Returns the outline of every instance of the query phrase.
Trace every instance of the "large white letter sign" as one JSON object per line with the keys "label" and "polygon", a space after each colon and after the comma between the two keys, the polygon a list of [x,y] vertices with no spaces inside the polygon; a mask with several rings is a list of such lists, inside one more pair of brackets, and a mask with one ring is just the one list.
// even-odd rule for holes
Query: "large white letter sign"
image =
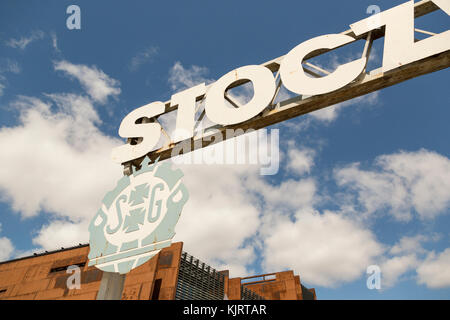
{"label": "large white letter sign", "polygon": [[283,59],[280,66],[280,76],[284,86],[289,90],[296,93],[304,95],[316,95],[328,93],[344,87],[358,77],[363,70],[366,64],[366,58],[359,59],[340,66],[331,74],[320,78],[312,78],[306,75],[303,69],[302,63],[306,55],[314,51],[321,49],[333,49],[355,41],[355,39],[349,36],[340,34],[330,34],[317,37],[302,43],[290,51]]}
{"label": "large white letter sign", "polygon": [[205,82],[201,84],[196,86],[178,93],[172,95],[171,100],[171,106],[174,106],[178,105],[177,114],[176,125],[176,129],[172,138],[172,142],[177,142],[182,140],[187,139],[192,137],[194,133],[195,121],[196,101],[197,97],[201,96],[206,93],[206,89]]}
{"label": "large white letter sign", "polygon": [[[248,120],[254,117],[264,110],[270,103],[275,93],[276,88],[274,76],[268,68],[258,65],[250,65],[238,68],[230,72],[223,76],[209,88],[206,96],[205,105],[205,111],[208,118],[215,123],[223,125],[228,125],[240,123]],[[244,79],[250,80],[253,84],[254,94],[253,98],[246,104],[238,108],[232,108],[228,107],[225,101],[225,91],[232,83]]]}
{"label": "large white letter sign", "polygon": [[[414,19],[440,9],[450,15],[450,0],[422,0],[417,2],[411,1],[380,13],[378,6],[369,6],[367,13],[378,12],[368,18],[352,24],[351,29],[339,34],[330,34],[317,37],[299,44],[284,56],[269,61],[260,65],[248,65],[231,71],[212,84],[207,86],[203,83],[172,95],[171,101],[151,103],[132,112],[122,121],[119,131],[120,136],[126,138],[136,138],[113,150],[112,155],[115,162],[125,164],[125,174],[129,174],[133,166],[138,166],[136,160],[148,154],[150,158],[162,160],[193,151],[215,143],[220,139],[208,141],[209,133],[202,129],[194,138],[194,128],[200,124],[205,114],[216,125],[208,128],[217,129],[221,138],[229,139],[228,135],[223,135],[232,125],[234,130],[241,128],[258,129],[345,101],[426,74],[450,67],[450,29],[437,34],[423,30],[415,29]],[[303,67],[304,60],[321,55],[326,51],[335,49],[361,40],[366,42],[362,57],[350,62],[338,66],[335,71],[324,76],[310,77],[307,69]],[[153,123],[148,119],[177,110],[176,127],[169,140],[160,149],[155,150],[163,131],[158,122]],[[385,37],[382,68],[366,71],[373,41]],[[227,93],[228,89],[240,86],[249,82],[253,85],[254,95],[247,104],[235,102]],[[281,102],[283,108],[274,108],[269,112],[264,112],[270,103],[280,97],[274,74],[277,70],[280,75],[278,85],[283,84],[288,90],[301,96]],[[200,117],[196,118],[197,104],[200,99],[205,100],[205,109]],[[432,35],[424,40],[415,42],[415,32]],[[362,74],[364,79],[359,81]]]}
{"label": "large white letter sign", "polygon": [[[441,33],[415,43],[414,40],[414,2],[410,1],[406,3],[380,13],[371,17],[352,24],[351,28],[357,36],[385,25],[386,29],[384,48],[383,65],[383,73],[409,63],[446,51],[450,49],[450,30]],[[450,0],[434,0],[435,4],[441,8],[448,14],[450,14]]]}
{"label": "large white letter sign", "polygon": [[136,123],[137,120],[145,117],[148,118],[152,118],[165,112],[165,106],[163,102],[157,101],[136,109],[129,113],[122,121],[119,130],[119,136],[126,138],[142,138],[141,142],[135,145],[132,145],[128,143],[119,147],[113,148],[111,158],[118,163],[122,163],[144,156],[154,148],[158,142],[161,135],[161,126],[157,123]]}

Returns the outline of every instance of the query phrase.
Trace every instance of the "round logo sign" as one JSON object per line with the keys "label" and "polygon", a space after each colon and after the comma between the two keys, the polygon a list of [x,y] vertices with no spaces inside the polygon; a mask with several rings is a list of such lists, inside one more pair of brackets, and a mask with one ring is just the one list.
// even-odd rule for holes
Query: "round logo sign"
{"label": "round logo sign", "polygon": [[187,189],[181,180],[183,174],[180,169],[173,170],[168,162],[161,164],[155,163],[149,166],[149,158],[146,157],[142,163],[142,167],[131,175],[122,177],[113,190],[107,193],[102,202],[102,206],[89,224],[90,240],[89,266],[94,265],[103,271],[110,272],[126,273],[144,263],[156,254],[163,248],[171,245],[171,240],[175,234],[175,226],[180,216],[183,207],[189,196]]}

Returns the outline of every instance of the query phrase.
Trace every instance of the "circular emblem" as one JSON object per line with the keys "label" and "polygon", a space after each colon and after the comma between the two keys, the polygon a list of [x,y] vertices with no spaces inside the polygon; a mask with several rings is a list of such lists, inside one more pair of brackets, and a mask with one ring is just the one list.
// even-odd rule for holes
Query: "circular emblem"
{"label": "circular emblem", "polygon": [[94,265],[103,271],[110,272],[126,273],[144,263],[156,254],[163,248],[171,245],[171,240],[175,234],[175,226],[178,221],[183,207],[189,196],[187,189],[181,180],[183,174],[180,169],[172,170],[168,161],[162,164],[155,163],[149,166],[149,159],[147,156],[142,163],[141,168],[130,175],[122,177],[118,182],[116,187],[105,195],[101,207],[91,221],[89,226],[90,240],[89,266]]}

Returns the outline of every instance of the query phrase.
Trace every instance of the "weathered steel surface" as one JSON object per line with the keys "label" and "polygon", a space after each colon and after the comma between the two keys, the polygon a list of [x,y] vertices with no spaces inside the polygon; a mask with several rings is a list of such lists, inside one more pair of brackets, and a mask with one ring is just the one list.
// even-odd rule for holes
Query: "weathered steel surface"
{"label": "weathered steel surface", "polygon": [[[214,134],[210,134],[197,139],[192,138],[151,152],[148,155],[152,161],[158,159],[162,160],[170,158],[174,148],[183,144],[189,144],[191,151],[202,148],[227,139],[226,133],[226,129],[243,129],[244,131],[248,129],[260,129],[302,115],[321,109],[397,84],[416,77],[438,71],[450,67],[450,50],[446,52],[420,60],[398,68],[386,73],[378,72],[375,70],[364,76],[359,80],[343,88],[327,94],[314,96],[303,100],[299,97],[293,98],[283,102],[276,106],[276,108],[268,111],[246,122],[230,126],[220,126],[214,127],[222,134],[222,140],[217,141],[213,138]],[[139,165],[143,157],[132,161],[133,165]]]}

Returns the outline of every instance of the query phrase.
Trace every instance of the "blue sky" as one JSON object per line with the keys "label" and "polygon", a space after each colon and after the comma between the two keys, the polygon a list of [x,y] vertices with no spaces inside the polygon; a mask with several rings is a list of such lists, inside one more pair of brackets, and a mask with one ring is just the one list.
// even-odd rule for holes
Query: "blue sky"
{"label": "blue sky", "polygon": [[[299,43],[317,36],[347,30],[350,24],[367,17],[366,9],[375,3],[384,11],[405,1],[272,1],[130,1],[124,2],[94,1],[52,1],[40,2],[3,0],[0,5],[0,174],[0,261],[39,251],[88,242],[87,224],[99,206],[103,195],[112,188],[121,174],[121,168],[110,160],[110,149],[121,144],[117,131],[123,117],[132,110],[153,101],[168,101],[173,93],[205,81],[211,82],[237,67],[262,63],[285,54]],[[177,227],[177,240],[185,242],[185,250],[218,269],[229,268],[234,276],[247,275],[293,269],[307,286],[315,287],[319,299],[448,299],[450,295],[450,174],[448,69],[411,80],[352,101],[270,127],[280,130],[280,171],[274,176],[261,176],[257,167],[244,165],[182,166],[191,196]],[[435,32],[446,31],[449,25],[448,17],[442,10],[416,20],[416,27]],[[358,56],[363,48],[359,45],[316,59],[317,63],[329,67]],[[366,267],[373,264],[380,265],[382,272],[382,291],[366,288]],[[81,8],[81,30],[68,30],[66,8],[75,3]],[[381,64],[383,41],[377,40],[369,67],[376,68]]]}

